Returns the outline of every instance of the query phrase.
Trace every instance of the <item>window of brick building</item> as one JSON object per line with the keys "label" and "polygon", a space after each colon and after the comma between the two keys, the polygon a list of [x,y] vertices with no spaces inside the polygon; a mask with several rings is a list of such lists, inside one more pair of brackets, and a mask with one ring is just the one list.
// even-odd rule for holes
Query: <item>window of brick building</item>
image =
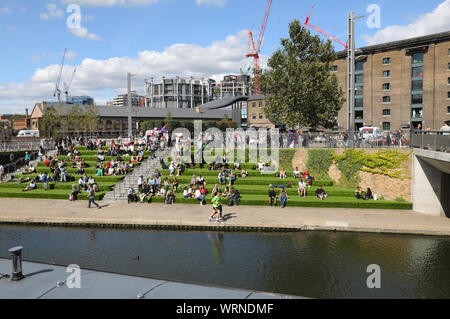
{"label": "window of brick building", "polygon": [[383,96],[383,103],[390,103],[391,101],[391,100],[390,96]]}
{"label": "window of brick building", "polygon": [[338,67],[339,66],[336,65],[332,66],[332,70],[333,72],[337,72],[338,71]]}
{"label": "window of brick building", "polygon": [[389,131],[391,129],[391,125],[390,122],[383,122],[383,130],[385,131]]}
{"label": "window of brick building", "polygon": [[252,105],[253,108],[257,107],[256,106],[256,102],[253,102]]}
{"label": "window of brick building", "polygon": [[447,114],[450,114],[450,106],[447,106]]}
{"label": "window of brick building", "polygon": [[256,119],[256,114],[253,114],[252,117],[252,119]]}
{"label": "window of brick building", "polygon": [[259,115],[259,119],[263,119],[263,114],[261,112]]}
{"label": "window of brick building", "polygon": [[263,106],[263,102],[261,100],[259,103],[259,107],[262,107]]}
{"label": "window of brick building", "polygon": [[385,116],[390,116],[391,114],[391,110],[389,109],[385,109],[382,111],[382,115]]}
{"label": "window of brick building", "polygon": [[387,58],[383,58],[383,65],[387,65],[391,64],[391,60],[388,56]]}
{"label": "window of brick building", "polygon": [[385,70],[387,71],[383,71],[383,77],[385,78],[389,78],[390,76],[390,70]]}
{"label": "window of brick building", "polygon": [[390,83],[385,83],[384,82],[383,87],[382,89],[386,91],[389,90],[390,90]]}

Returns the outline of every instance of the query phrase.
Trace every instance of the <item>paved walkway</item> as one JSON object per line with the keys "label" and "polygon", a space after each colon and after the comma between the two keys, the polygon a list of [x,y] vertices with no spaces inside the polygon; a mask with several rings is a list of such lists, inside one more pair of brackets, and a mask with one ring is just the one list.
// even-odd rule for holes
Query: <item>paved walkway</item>
{"label": "paved walkway", "polygon": [[237,207],[224,207],[224,216],[227,220],[219,224],[207,222],[212,206],[148,204],[104,203],[102,209],[88,209],[86,201],[71,202],[62,200],[32,199],[13,199],[1,198],[0,203],[0,223],[50,224],[57,225],[92,226],[138,227],[159,228],[188,229],[259,230],[326,230],[391,233],[434,235],[441,235],[450,236],[450,219],[436,217],[405,211],[309,208],[281,208],[245,206]]}

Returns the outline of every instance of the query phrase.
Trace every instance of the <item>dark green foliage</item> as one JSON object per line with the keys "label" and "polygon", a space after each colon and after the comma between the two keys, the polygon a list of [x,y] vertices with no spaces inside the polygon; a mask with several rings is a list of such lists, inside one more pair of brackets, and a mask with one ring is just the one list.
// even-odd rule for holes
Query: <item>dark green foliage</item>
{"label": "dark green foliage", "polygon": [[310,32],[301,26],[299,20],[295,20],[289,24],[289,37],[281,40],[281,48],[276,51],[269,60],[268,64],[270,70],[261,75],[261,89],[265,93],[268,104],[264,110],[270,122],[291,127],[318,127],[331,128],[335,125],[336,117],[344,102],[344,93],[340,87],[336,76],[331,72],[333,62],[337,59],[331,41],[323,42],[319,36],[311,36]]}
{"label": "dark green foliage", "polygon": [[331,166],[333,162],[333,151],[328,149],[320,150],[322,149],[309,149],[308,152],[307,167],[312,176],[313,176],[317,179],[325,180],[329,180],[331,179],[328,173]]}

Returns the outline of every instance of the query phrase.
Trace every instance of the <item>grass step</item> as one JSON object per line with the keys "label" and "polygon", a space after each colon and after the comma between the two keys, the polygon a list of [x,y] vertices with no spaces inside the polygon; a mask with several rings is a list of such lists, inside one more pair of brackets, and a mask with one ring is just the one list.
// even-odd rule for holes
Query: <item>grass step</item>
{"label": "grass step", "polygon": [[[16,189],[17,188],[23,189],[27,187],[29,184],[29,182],[22,183],[14,182],[10,182],[8,183],[1,183],[0,186],[0,192],[8,188]],[[76,181],[77,182],[59,183],[51,183],[51,182],[48,184],[54,184],[55,190],[69,190],[69,192],[72,188],[73,183],[74,184],[78,186],[78,182]],[[101,191],[110,191],[115,184],[116,183],[107,183],[103,182],[101,183],[97,183]],[[37,185],[38,189],[43,189],[43,185],[44,184],[40,183],[35,184]]]}
{"label": "grass step", "polygon": [[[46,190],[40,189],[24,192],[18,188],[7,188],[5,189],[1,189],[0,193],[0,197],[7,198],[33,198],[56,199],[63,199],[68,200],[69,195],[71,192],[71,190],[58,189],[45,191]],[[82,193],[78,195],[78,200],[88,200],[88,193]],[[102,200],[106,192],[97,192],[96,195],[96,200]]]}
{"label": "grass step", "polygon": [[[412,210],[412,204],[406,202],[384,201],[373,201],[375,200],[366,201],[354,199],[350,199],[346,197],[332,197],[322,201],[314,196],[310,196],[306,198],[290,198],[287,203],[287,206],[292,207],[312,207],[335,208],[373,209],[384,209],[407,210]],[[249,196],[241,196],[240,205],[247,206],[268,206],[268,198],[261,195],[253,195]],[[199,205],[199,201],[194,199],[186,199],[182,197],[182,194],[176,194],[176,204],[195,204]],[[164,203],[164,198],[160,197],[153,197],[152,201],[156,203]],[[225,213],[228,207],[225,204],[227,199],[223,199],[222,202],[224,206]],[[209,205],[210,203],[211,197],[209,195],[206,200]],[[206,210],[211,209],[211,204],[204,208]]]}
{"label": "grass step", "polygon": [[[96,182],[114,182],[116,183],[120,181],[125,178],[125,175],[121,175],[123,176],[93,176]],[[17,174],[19,175],[14,175],[14,177],[19,178],[24,178],[28,177],[32,178],[39,174],[33,174],[23,175]],[[77,177],[75,181],[76,182],[78,182],[78,177],[80,176],[75,176]]]}

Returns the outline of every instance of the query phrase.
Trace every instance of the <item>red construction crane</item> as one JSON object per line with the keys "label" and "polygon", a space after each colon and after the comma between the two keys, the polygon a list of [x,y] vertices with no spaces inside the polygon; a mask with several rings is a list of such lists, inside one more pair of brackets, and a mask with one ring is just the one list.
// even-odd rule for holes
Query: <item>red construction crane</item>
{"label": "red construction crane", "polygon": [[312,7],[308,16],[306,20],[304,25],[309,27],[324,35],[333,41],[337,42],[338,43],[343,46],[344,46],[345,50],[345,52],[348,48],[348,41],[347,44],[345,44],[341,41],[335,37],[328,33],[322,30],[316,26],[309,24],[309,22],[311,15],[312,11],[314,7]]}
{"label": "red construction crane", "polygon": [[263,22],[261,28],[258,41],[256,47],[253,38],[253,34],[251,30],[249,32],[249,39],[248,52],[247,57],[254,57],[254,71],[255,95],[258,95],[259,91],[259,78],[258,74],[259,66],[259,54],[263,39],[268,19],[271,7],[272,0],[268,0],[268,2]]}

